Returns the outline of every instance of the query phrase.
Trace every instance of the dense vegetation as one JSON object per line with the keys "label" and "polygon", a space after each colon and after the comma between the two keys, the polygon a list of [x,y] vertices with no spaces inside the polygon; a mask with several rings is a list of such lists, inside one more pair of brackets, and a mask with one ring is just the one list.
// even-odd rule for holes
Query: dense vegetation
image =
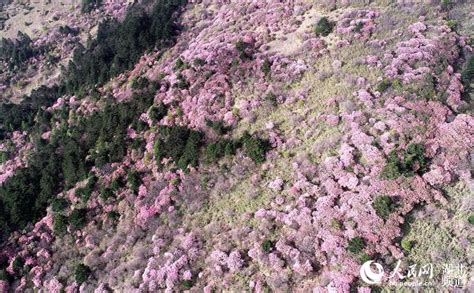
{"label": "dense vegetation", "polygon": [[[76,124],[68,128],[64,126],[53,135],[49,143],[37,137],[35,143],[37,149],[30,159],[28,167],[20,170],[0,188],[0,227],[2,231],[1,237],[6,236],[10,230],[24,227],[29,222],[42,216],[53,195],[63,188],[71,187],[77,182],[86,178],[92,166],[102,166],[107,163],[121,160],[126,152],[126,128],[133,123],[137,124],[137,115],[146,111],[153,104],[153,83],[148,89],[133,97],[132,101],[120,104],[107,104],[104,111],[96,113],[89,117],[79,118]],[[50,106],[65,92],[78,95],[88,90],[133,66],[145,50],[161,47],[171,44],[178,31],[176,20],[177,12],[186,1],[182,0],[164,0],[157,3],[150,13],[146,13],[144,8],[136,4],[129,10],[123,24],[111,19],[100,24],[97,39],[93,40],[87,48],[78,49],[69,65],[62,85],[49,88],[42,87],[25,97],[20,104],[0,104],[0,140],[6,139],[8,133],[17,130],[41,133],[41,129],[48,128],[52,117],[44,108]],[[11,68],[19,65],[36,54],[35,50],[31,48],[31,41],[27,35],[21,34],[18,41],[2,40],[0,51],[0,61],[7,61]],[[159,108],[153,112],[154,119],[159,119],[167,109]],[[62,109],[59,114],[64,125],[69,115],[67,109]],[[85,200],[90,190],[82,190]],[[183,164],[190,159],[182,159]],[[187,152],[186,156],[191,157],[191,153]]]}
{"label": "dense vegetation", "polygon": [[273,248],[273,243],[272,241],[267,239],[268,240],[264,240],[261,245],[263,251],[267,253],[271,251]]}
{"label": "dense vegetation", "polygon": [[81,284],[85,282],[91,273],[91,269],[88,266],[81,263],[82,264],[78,264],[75,269],[75,279],[78,284]]}
{"label": "dense vegetation", "polygon": [[202,134],[198,132],[182,127],[160,127],[160,137],[156,142],[154,148],[155,156],[158,164],[160,163],[162,158],[171,157],[177,164],[179,168],[185,170],[188,165],[197,166],[199,154],[199,149],[201,145]]}
{"label": "dense vegetation", "polygon": [[[51,168],[57,178],[47,175],[39,189],[49,184],[51,177],[60,183],[54,193],[44,192],[53,212],[35,226],[10,236],[7,249],[0,249],[0,270],[10,267],[0,278],[15,278],[6,285],[17,291],[170,291],[231,291],[254,290],[270,291],[311,290],[320,280],[351,292],[368,286],[360,278],[358,263],[372,260],[391,270],[395,260],[404,254],[408,265],[426,257],[427,247],[444,248],[464,237],[474,222],[472,212],[457,208],[468,190],[469,168],[473,118],[464,111],[457,65],[469,48],[463,44],[465,38],[445,27],[445,14],[400,6],[354,7],[329,16],[339,21],[328,37],[329,47],[312,30],[299,49],[275,54],[266,27],[277,34],[302,29],[301,16],[311,14],[315,8],[307,5],[289,13],[285,1],[238,2],[241,13],[235,13],[235,3],[220,2],[218,9],[202,3],[186,12],[190,29],[174,49],[156,55],[159,61],[142,58],[136,71],[124,74],[118,82],[108,83],[100,94],[96,83],[84,83],[73,92],[85,95],[81,108],[56,105],[50,116],[36,115],[27,137],[38,148],[55,143],[46,153],[58,161]],[[22,168],[8,159],[35,152],[17,134],[1,156],[9,160],[4,169]],[[439,249],[430,254],[439,260],[466,258],[466,243],[460,240],[453,247],[454,255]],[[152,91],[155,101],[138,110],[132,107]],[[314,100],[317,92],[333,92],[338,85],[343,96],[326,95]],[[111,91],[129,104],[122,110],[118,100],[105,96]],[[262,132],[278,150],[267,156],[268,142],[260,137]],[[450,234],[426,242],[426,233],[419,232]],[[10,215],[0,213],[4,223],[10,225]],[[406,28],[401,36],[390,24]],[[387,181],[376,178],[383,169]],[[338,131],[326,133],[328,124]],[[222,24],[231,24],[230,29],[222,29]],[[313,66],[316,57],[322,66]],[[252,132],[243,132],[250,123]],[[150,90],[160,84],[160,92]],[[88,44],[82,53],[90,54]],[[83,106],[90,117],[84,118]],[[268,157],[270,162],[257,166]],[[54,233],[48,228],[53,220]],[[39,166],[36,173],[44,177]]]}
{"label": "dense vegetation", "polygon": [[[42,115],[47,115],[47,113],[41,112],[39,108],[51,106],[66,90],[70,93],[80,95],[89,88],[107,81],[112,77],[132,67],[145,50],[151,49],[156,46],[161,47],[170,44],[177,32],[174,15],[185,1],[179,0],[171,0],[167,1],[159,1],[156,5],[151,14],[147,14],[141,6],[134,6],[129,12],[123,24],[111,19],[100,24],[97,39],[91,42],[88,48],[80,48],[74,53],[74,57],[67,70],[65,82],[61,86],[47,87],[42,87],[34,91],[29,96],[25,96],[20,104],[0,104],[0,140],[5,138],[6,133],[17,130],[28,130],[34,123],[34,119],[38,112]],[[25,34],[20,33],[17,40],[2,39],[0,46],[0,61],[5,61],[12,68],[21,64],[39,52],[31,47],[31,39]]]}
{"label": "dense vegetation", "polygon": [[464,67],[461,76],[462,76],[462,80],[467,92],[469,92],[473,89],[471,85],[474,81],[474,55],[471,55],[467,60],[464,65]]}
{"label": "dense vegetation", "polygon": [[[271,147],[268,141],[251,135],[245,131],[241,138],[237,139],[221,139],[215,142],[208,144],[205,151],[205,157],[207,162],[211,163],[215,162],[221,158],[225,156],[229,156],[235,154],[237,150],[242,148],[245,154],[252,159],[255,163],[261,163],[265,161],[266,153]],[[219,131],[218,134],[221,130],[222,132],[221,127],[218,127]]]}
{"label": "dense vegetation", "polygon": [[383,170],[381,176],[385,179],[395,179],[403,175],[407,177],[413,176],[415,174],[421,174],[425,173],[428,169],[428,161],[424,154],[424,146],[420,144],[410,144],[405,151],[399,153],[396,151],[392,151],[389,155],[388,161]]}
{"label": "dense vegetation", "polygon": [[335,23],[331,21],[326,17],[322,17],[318,22],[315,27],[315,34],[318,36],[322,36],[324,37],[329,35],[333,30],[335,26]]}
{"label": "dense vegetation", "polygon": [[387,196],[379,196],[374,200],[373,205],[372,205],[375,210],[377,215],[382,218],[387,219],[395,207],[394,208],[394,203],[391,197]]}
{"label": "dense vegetation", "polygon": [[[118,161],[124,157],[127,144],[132,143],[126,139],[126,131],[129,125],[138,120],[139,114],[145,112],[153,102],[153,96],[150,91],[144,91],[135,95],[130,102],[118,104],[107,104],[104,111],[94,113],[91,117],[80,117],[77,123],[68,128],[64,127],[55,132],[49,142],[37,138],[36,145],[37,149],[30,158],[28,167],[21,169],[0,188],[0,205],[1,210],[0,224],[5,230],[22,228],[30,221],[41,217],[52,198],[61,188],[69,188],[79,181],[86,179],[92,166],[101,166],[107,163]],[[78,191],[85,201],[92,191],[94,181],[89,178],[87,186]],[[59,209],[62,204],[55,203],[55,208]],[[68,118],[67,115],[62,122],[64,126]],[[42,124],[35,126],[41,128]]]}
{"label": "dense vegetation", "polygon": [[102,4],[102,0],[82,0],[81,3],[81,10],[83,13],[87,13],[91,12],[94,8],[98,7]]}
{"label": "dense vegetation", "polygon": [[362,252],[366,245],[365,241],[363,238],[359,237],[355,237],[350,240],[349,240],[347,248],[348,251],[355,254],[358,254]]}
{"label": "dense vegetation", "polygon": [[114,19],[109,19],[101,23],[98,30],[97,38],[91,41],[88,48],[79,48],[75,51],[73,59],[65,73],[66,79],[65,85],[68,92],[81,93],[90,87],[107,82],[111,78],[132,67],[144,52],[155,47],[160,48],[171,44],[179,29],[176,23],[176,16],[181,6],[185,4],[186,0],[159,0],[150,13],[146,12],[144,7],[136,4],[130,8],[123,22],[119,22]]}
{"label": "dense vegetation", "polygon": [[[176,15],[180,8],[187,1],[181,0],[158,1],[151,13],[146,13],[143,7],[136,5],[129,10],[125,19],[122,23],[110,19],[100,23],[97,38],[89,43],[88,48],[79,48],[74,52],[74,56],[65,73],[65,81],[59,86],[55,86],[50,88],[42,87],[25,97],[20,105],[12,104],[0,104],[0,140],[4,138],[6,133],[21,129],[26,130],[33,125],[33,119],[42,106],[47,107],[51,105],[65,92],[81,96],[87,91],[132,67],[146,50],[170,45],[179,31],[176,22]],[[6,61],[11,69],[39,53],[38,49],[31,48],[31,39],[25,34],[20,33],[17,40],[2,39],[0,46],[0,61]]]}
{"label": "dense vegetation", "polygon": [[13,40],[5,38],[2,38],[0,42],[0,61],[7,63],[9,70],[19,67],[25,62],[29,59],[40,53],[40,49],[34,48],[32,46],[32,41],[28,35],[19,31],[17,38]]}
{"label": "dense vegetation", "polygon": [[34,120],[37,115],[44,120],[49,120],[49,114],[41,109],[43,107],[47,107],[53,104],[60,96],[59,88],[55,87],[47,88],[49,87],[42,86],[32,92],[29,96],[25,96],[20,104],[14,104],[8,103],[0,104],[0,140],[4,139],[7,133],[17,130],[28,130],[33,126],[35,122]]}

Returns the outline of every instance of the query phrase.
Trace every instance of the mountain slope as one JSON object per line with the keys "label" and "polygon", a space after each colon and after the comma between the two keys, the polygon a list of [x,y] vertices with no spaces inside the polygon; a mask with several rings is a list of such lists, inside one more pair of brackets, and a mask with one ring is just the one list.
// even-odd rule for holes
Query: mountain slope
{"label": "mountain slope", "polygon": [[[433,290],[456,290],[443,283],[443,263],[463,264],[466,269],[461,290],[469,292],[472,287],[472,151],[474,144],[474,120],[472,116],[472,4],[460,2],[427,5],[373,1],[369,4],[315,4],[311,1],[276,2],[234,1],[170,1],[138,1],[123,15],[111,8],[109,14],[117,18],[101,22],[94,40],[74,47],[80,49],[58,57],[66,66],[54,84],[33,93],[17,105],[0,104],[2,124],[0,208],[4,211],[0,217],[4,237],[0,257],[0,290],[62,292],[134,292],[213,291],[298,292],[335,290],[342,292],[395,289],[394,280],[387,275],[374,287],[359,278],[361,264],[373,259],[391,273],[400,259],[400,270],[407,275],[412,265],[434,264],[433,275],[421,274],[409,281],[431,281]],[[99,22],[107,13],[99,9],[88,16]],[[25,69],[11,67],[8,73],[22,77]],[[79,31],[87,32],[93,28],[85,25]]]}

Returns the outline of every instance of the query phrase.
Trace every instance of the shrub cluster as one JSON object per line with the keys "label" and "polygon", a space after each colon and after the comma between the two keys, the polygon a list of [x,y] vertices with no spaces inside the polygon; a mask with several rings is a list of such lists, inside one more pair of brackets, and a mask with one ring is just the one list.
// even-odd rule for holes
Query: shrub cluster
{"label": "shrub cluster", "polygon": [[234,155],[236,151],[240,146],[239,143],[233,140],[227,139],[222,139],[218,141],[208,144],[206,148],[205,153],[206,161],[209,163],[214,163],[218,161],[221,157],[227,156]]}
{"label": "shrub cluster", "polygon": [[69,202],[67,199],[61,198],[54,198],[51,203],[52,208],[53,212],[57,213],[61,213],[62,212],[69,206]]}
{"label": "shrub cluster", "polygon": [[95,185],[97,181],[97,177],[93,176],[90,176],[85,186],[84,187],[78,188],[76,190],[76,196],[81,198],[84,202],[87,202],[91,195],[94,190]]}
{"label": "shrub cluster", "polygon": [[355,237],[350,240],[349,240],[347,248],[348,251],[355,254],[358,254],[363,251],[363,250],[366,246],[365,240],[363,238],[359,237]]}
{"label": "shrub cluster", "polygon": [[374,201],[372,205],[375,210],[377,215],[383,219],[387,219],[390,214],[394,209],[395,208],[394,203],[391,197],[387,196],[378,196]]}
{"label": "shrub cluster", "polygon": [[5,62],[10,70],[22,66],[24,62],[40,53],[39,49],[33,47],[31,38],[27,34],[20,32],[18,32],[17,38],[13,40],[5,38],[0,39],[0,61]]}
{"label": "shrub cluster", "polygon": [[467,93],[471,91],[471,85],[474,81],[474,55],[471,55],[467,60],[464,65],[463,72],[462,70],[461,76],[463,83],[464,87],[467,89]]}
{"label": "shrub cluster", "polygon": [[164,118],[167,114],[168,110],[168,108],[165,104],[161,103],[160,102],[159,106],[152,106],[149,111],[149,117],[153,122],[157,122]]}
{"label": "shrub cluster", "polygon": [[74,209],[69,216],[68,221],[71,226],[76,229],[80,229],[84,227],[87,223],[87,217],[86,219],[87,214],[87,210],[85,209]]}
{"label": "shrub cluster", "polygon": [[322,17],[317,23],[315,27],[315,34],[318,36],[322,36],[324,37],[329,35],[333,30],[335,26],[335,23],[331,21],[326,17]]}
{"label": "shrub cluster", "polygon": [[400,154],[396,151],[392,151],[389,155],[387,164],[384,167],[380,176],[385,179],[395,179],[403,175],[408,177],[412,176],[416,174],[424,174],[428,169],[428,159],[424,155],[424,146],[420,144],[410,144],[405,151]]}
{"label": "shrub cluster", "polygon": [[127,183],[129,187],[134,193],[138,193],[139,187],[141,183],[140,174],[139,172],[135,171],[129,171],[127,175]]}
{"label": "shrub cluster", "polygon": [[80,263],[82,264],[78,264],[75,268],[74,274],[75,276],[75,281],[79,284],[81,284],[85,282],[89,277],[92,271],[91,270],[87,265]]}
{"label": "shrub cluster", "polygon": [[[186,2],[185,0],[165,0],[157,2],[150,12],[142,5],[133,5],[128,11],[124,20],[120,22],[115,19],[107,19],[99,25],[97,38],[91,41],[87,48],[79,48],[74,52],[74,56],[65,73],[66,79],[65,87],[69,93],[84,91],[85,86],[94,86],[98,84],[102,84],[111,78],[134,66],[141,56],[146,50],[169,45],[177,34],[179,28],[176,23],[177,13]],[[84,0],[87,11],[101,0]]]}
{"label": "shrub cluster", "polygon": [[98,7],[102,4],[102,0],[82,0],[81,3],[81,12],[86,13],[87,13],[91,12],[94,8]]}
{"label": "shrub cluster", "polygon": [[222,121],[216,121],[206,120],[206,124],[209,128],[213,129],[216,134],[221,135],[222,135],[230,131],[230,128],[226,126],[225,125]]}
{"label": "shrub cluster", "polygon": [[61,214],[55,214],[54,217],[53,231],[55,235],[60,236],[64,235],[66,233],[67,229],[68,221],[67,217]]}
{"label": "shrub cluster", "polygon": [[154,146],[154,154],[158,165],[161,165],[161,160],[164,158],[172,158],[177,164],[179,169],[186,170],[188,165],[197,166],[199,155],[199,149],[201,145],[202,133],[188,129],[184,127],[177,126],[173,127],[163,127],[165,126],[159,128],[159,137]]}
{"label": "shrub cluster", "polygon": [[270,143],[266,140],[262,139],[252,136],[246,131],[241,138],[240,141],[244,149],[245,154],[257,163],[263,163],[266,158],[266,152],[271,149]]}
{"label": "shrub cluster", "polygon": [[263,241],[261,246],[263,251],[266,252],[270,252],[273,248],[273,243],[272,241],[267,239],[268,240]]}

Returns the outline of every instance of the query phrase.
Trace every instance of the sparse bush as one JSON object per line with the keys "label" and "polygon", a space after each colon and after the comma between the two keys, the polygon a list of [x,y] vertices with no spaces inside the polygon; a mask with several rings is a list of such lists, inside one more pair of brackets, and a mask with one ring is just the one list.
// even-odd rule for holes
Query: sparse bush
{"label": "sparse bush", "polygon": [[232,140],[223,139],[214,143],[210,143],[206,148],[205,153],[206,160],[210,163],[213,163],[225,156],[234,155],[239,146],[238,142],[236,142]]}
{"label": "sparse bush", "polygon": [[270,252],[273,248],[273,243],[272,241],[267,239],[268,240],[263,241],[261,246],[263,251],[266,252]]}
{"label": "sparse bush", "polygon": [[87,265],[80,263],[82,264],[78,264],[75,268],[74,274],[75,276],[75,281],[79,284],[81,284],[85,282],[89,277],[91,273],[91,269]]}
{"label": "sparse bush", "polygon": [[402,158],[400,158],[396,151],[392,151],[389,155],[387,163],[382,170],[381,177],[385,179],[395,179],[402,175],[409,177],[415,174],[424,174],[428,169],[428,161],[424,154],[424,146],[420,144],[410,144],[405,151],[402,152]]}
{"label": "sparse bush", "polygon": [[366,246],[366,244],[363,238],[359,237],[355,237],[348,241],[348,243],[347,250],[352,253],[357,254],[363,251],[363,250]]}
{"label": "sparse bush", "polygon": [[186,289],[191,289],[193,285],[193,284],[191,280],[183,280],[182,283],[183,288]]}
{"label": "sparse bush", "polygon": [[217,135],[218,134],[221,135],[226,133],[231,129],[228,127],[226,127],[222,121],[216,121],[206,120],[206,125],[215,131]]}
{"label": "sparse bush", "polygon": [[383,219],[387,219],[394,208],[394,204],[392,198],[388,196],[378,196],[374,201],[372,205],[375,210],[377,215]]}
{"label": "sparse bush", "polygon": [[61,198],[56,198],[52,200],[52,204],[51,204],[53,212],[58,213],[62,212],[69,206],[69,202],[67,199]]}
{"label": "sparse bush", "polygon": [[259,163],[263,163],[266,158],[266,152],[270,149],[270,145],[268,141],[259,138],[255,138],[251,136],[248,132],[245,132],[242,137],[241,140],[246,155],[251,158],[254,162]]}
{"label": "sparse bush", "polygon": [[239,40],[236,44],[235,46],[240,55],[240,59],[244,60],[248,60],[252,59],[252,55],[248,53],[248,51],[250,48],[250,44],[247,43],[242,40]]}
{"label": "sparse bush", "polygon": [[138,190],[141,183],[140,174],[139,172],[135,171],[129,171],[127,175],[127,182],[129,187],[134,193],[138,193]]}
{"label": "sparse bush", "polygon": [[56,236],[61,236],[65,234],[67,230],[68,220],[67,222],[67,217],[61,214],[58,214],[54,215],[54,222],[53,231]]}
{"label": "sparse bush", "polygon": [[474,80],[474,55],[471,55],[465,63],[461,75],[463,83],[464,86],[469,90],[471,89],[470,85]]}
{"label": "sparse bush", "polygon": [[120,214],[116,211],[111,211],[107,213],[107,218],[113,221],[114,221],[120,218]]}
{"label": "sparse bush", "polygon": [[269,76],[269,75],[271,72],[271,68],[272,64],[268,58],[266,58],[263,63],[262,66],[262,70],[265,75],[265,76]]}
{"label": "sparse bush", "polygon": [[114,197],[114,193],[112,189],[108,187],[102,186],[100,190],[100,197],[105,201],[106,201],[110,198],[112,198]]}
{"label": "sparse bush", "polygon": [[69,217],[69,223],[72,227],[76,229],[80,229],[84,227],[87,223],[87,217],[86,219],[87,211],[86,209],[74,209],[71,213]]}
{"label": "sparse bush", "polygon": [[166,116],[168,111],[168,107],[165,104],[161,103],[160,103],[158,107],[154,106],[151,107],[149,111],[149,115],[150,119],[154,122],[158,122]]}
{"label": "sparse bush", "polygon": [[335,23],[331,21],[326,17],[322,17],[318,22],[316,25],[315,30],[316,35],[319,36],[328,36],[333,30],[335,26]]}
{"label": "sparse bush", "polygon": [[474,225],[474,214],[470,215],[468,218],[468,222],[473,225]]}
{"label": "sparse bush", "polygon": [[401,240],[401,246],[404,251],[409,252],[412,250],[413,246],[413,242],[408,240],[408,239],[405,238]]}
{"label": "sparse bush", "polygon": [[392,84],[390,80],[385,78],[377,85],[376,90],[377,91],[381,93],[385,92]]}

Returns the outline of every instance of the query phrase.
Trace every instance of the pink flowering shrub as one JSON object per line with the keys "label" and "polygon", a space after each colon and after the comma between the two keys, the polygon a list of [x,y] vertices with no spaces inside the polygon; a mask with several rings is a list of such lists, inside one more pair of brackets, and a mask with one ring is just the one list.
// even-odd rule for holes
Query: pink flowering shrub
{"label": "pink flowering shrub", "polygon": [[179,280],[189,280],[192,276],[191,265],[196,260],[199,255],[200,242],[196,235],[191,233],[180,237],[179,238],[179,246],[172,250],[162,252],[162,249],[166,249],[166,245],[165,240],[156,235],[154,236],[153,240],[154,250],[153,248],[154,255],[148,261],[142,276],[143,282],[140,286],[140,290],[148,290],[155,291],[161,288],[165,288],[168,290],[172,290],[180,285]]}
{"label": "pink flowering shrub", "polygon": [[[136,292],[213,291],[312,291],[333,286],[346,293],[358,281],[360,265],[364,260],[377,258],[384,265],[404,257],[407,252],[399,243],[407,217],[418,206],[442,207],[447,203],[441,188],[460,180],[470,183],[474,125],[472,115],[464,113],[463,86],[455,69],[462,50],[469,50],[463,38],[444,26],[435,26],[421,21],[409,26],[407,40],[371,40],[383,10],[347,10],[337,24],[334,44],[327,44],[321,38],[302,34],[301,49],[294,54],[275,53],[266,47],[279,35],[297,32],[303,22],[299,17],[312,9],[306,2],[246,1],[192,1],[193,11],[185,16],[183,33],[174,47],[165,52],[150,51],[144,54],[133,69],[115,78],[98,91],[119,103],[131,100],[134,90],[132,84],[142,77],[159,83],[154,96],[156,105],[163,103],[168,107],[167,115],[156,122],[148,112],[137,113],[147,126],[140,130],[132,125],[127,130],[127,140],[143,139],[142,149],[136,152],[128,148],[122,161],[91,168],[98,181],[86,203],[75,192],[87,182],[80,182],[56,196],[68,199],[71,205],[63,211],[66,216],[74,209],[87,208],[88,224],[61,237],[54,236],[54,215],[49,208],[44,218],[20,232],[12,233],[0,257],[7,260],[7,272],[17,279],[13,286],[16,291],[43,290],[50,292],[100,292],[117,291]],[[215,140],[217,136],[206,121],[222,122],[231,129],[224,138],[234,139],[247,129],[262,131],[276,150],[269,153],[265,165],[250,164],[239,152],[213,165],[202,164],[185,171],[175,169],[172,160],[164,158],[159,169],[153,157],[158,126],[184,126],[202,131],[206,142]],[[347,86],[342,80],[350,69],[343,57],[335,55],[341,46],[350,46],[355,39],[363,40],[369,47],[384,50],[379,56],[375,50],[363,55],[354,74],[383,70],[384,79],[391,89],[383,92],[372,90],[373,76],[351,76]],[[0,166],[0,184],[25,164],[30,147],[26,134],[13,133],[11,145],[1,144],[0,150],[11,149],[12,156]],[[322,58],[338,74],[330,78],[338,82],[335,96],[321,102],[323,107],[313,107],[320,93],[310,87],[319,68],[314,67],[315,58]],[[421,170],[419,160],[410,171],[388,179],[381,175],[395,154],[401,156],[413,144],[419,145],[426,169]],[[54,113],[66,105],[71,109],[71,117],[88,115],[101,110],[104,100],[63,96],[47,111]],[[76,283],[71,272],[75,263],[83,263],[93,269],[91,277],[83,284]],[[101,9],[121,20],[128,4],[123,1],[106,1]],[[134,191],[126,181],[128,171],[139,171],[140,177]],[[390,203],[382,217],[377,204],[381,197]],[[59,125],[42,133],[45,139],[53,139]],[[15,269],[19,259],[31,270]],[[0,292],[8,290],[9,283],[0,281]],[[107,199],[101,193],[108,188],[114,194]],[[363,286],[358,292],[369,292]],[[275,104],[268,108],[268,99]]]}
{"label": "pink flowering shrub", "polygon": [[33,146],[32,143],[27,141],[27,134],[24,132],[15,131],[12,134],[9,142],[3,142],[0,146],[0,152],[4,152],[8,154],[10,158],[4,162],[0,163],[0,186],[9,178],[14,175],[15,171],[19,168],[26,166],[27,162],[27,155],[31,150]]}
{"label": "pink flowering shrub", "polygon": [[337,23],[336,32],[342,35],[342,37],[347,38],[349,41],[353,39],[368,39],[375,30],[375,18],[379,16],[379,12],[371,10],[353,10],[345,13],[342,17]]}

